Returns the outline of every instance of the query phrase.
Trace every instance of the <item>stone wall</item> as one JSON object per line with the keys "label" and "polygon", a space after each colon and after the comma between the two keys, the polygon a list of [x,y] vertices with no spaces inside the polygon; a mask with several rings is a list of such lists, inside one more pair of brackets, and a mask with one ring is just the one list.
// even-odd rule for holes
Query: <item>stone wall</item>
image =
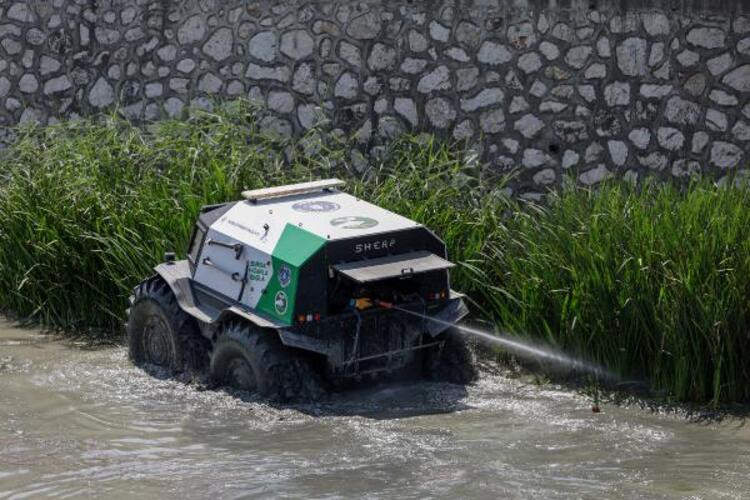
{"label": "stone wall", "polygon": [[[371,152],[402,131],[430,131],[471,143],[495,169],[521,169],[517,188],[531,197],[570,171],[584,184],[593,184],[615,173],[633,178],[648,173],[679,177],[700,171],[718,175],[747,166],[750,141],[750,1],[706,1],[450,0],[353,1],[87,0],[1,0],[0,5],[0,128],[28,121],[47,122],[84,115],[118,105],[127,117],[148,120],[183,113],[187,106],[211,107],[213,98],[245,96],[262,103],[268,109],[263,128],[284,135],[300,134],[326,115],[334,129],[356,133],[363,152]],[[361,166],[364,157],[355,152],[352,161]]]}

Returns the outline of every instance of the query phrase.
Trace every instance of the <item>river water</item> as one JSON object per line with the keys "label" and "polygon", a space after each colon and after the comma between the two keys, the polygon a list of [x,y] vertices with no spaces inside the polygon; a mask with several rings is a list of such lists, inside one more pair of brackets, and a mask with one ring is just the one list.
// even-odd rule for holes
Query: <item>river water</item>
{"label": "river water", "polygon": [[555,386],[533,386],[501,375],[485,373],[477,384],[466,389],[446,384],[423,383],[358,390],[337,395],[331,401],[316,406],[282,408],[216,391],[201,391],[176,381],[157,379],[130,365],[124,348],[89,349],[0,323],[0,498],[101,496],[106,497],[217,498],[258,497],[383,497],[640,498],[747,498],[750,494],[750,430],[740,422],[697,424],[676,416],[606,405],[595,415],[587,398]]}

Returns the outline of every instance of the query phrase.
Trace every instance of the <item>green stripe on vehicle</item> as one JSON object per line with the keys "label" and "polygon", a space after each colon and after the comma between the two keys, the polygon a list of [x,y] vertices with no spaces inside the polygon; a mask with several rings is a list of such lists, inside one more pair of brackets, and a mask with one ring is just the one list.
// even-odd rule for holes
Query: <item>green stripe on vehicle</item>
{"label": "green stripe on vehicle", "polygon": [[300,267],[325,244],[326,240],[324,238],[291,224],[287,223],[273,251],[272,255],[282,260],[295,267]]}
{"label": "green stripe on vehicle", "polygon": [[272,252],[273,275],[257,305],[258,309],[288,324],[292,324],[300,268],[306,261],[322,248],[327,240],[291,224],[286,225]]}

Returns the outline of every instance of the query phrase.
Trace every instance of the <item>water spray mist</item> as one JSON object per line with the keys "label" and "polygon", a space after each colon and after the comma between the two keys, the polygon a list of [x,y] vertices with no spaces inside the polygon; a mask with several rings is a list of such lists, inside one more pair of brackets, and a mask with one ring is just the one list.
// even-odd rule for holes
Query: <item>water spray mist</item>
{"label": "water spray mist", "polygon": [[525,359],[537,361],[542,360],[580,372],[592,375],[599,381],[614,381],[617,377],[603,368],[588,362],[574,358],[547,348],[532,345],[506,335],[502,335],[496,332],[492,333],[478,329],[445,321],[434,317],[403,308],[387,302],[375,301],[377,306],[395,310],[457,329],[464,334],[473,336],[484,342],[499,346]]}

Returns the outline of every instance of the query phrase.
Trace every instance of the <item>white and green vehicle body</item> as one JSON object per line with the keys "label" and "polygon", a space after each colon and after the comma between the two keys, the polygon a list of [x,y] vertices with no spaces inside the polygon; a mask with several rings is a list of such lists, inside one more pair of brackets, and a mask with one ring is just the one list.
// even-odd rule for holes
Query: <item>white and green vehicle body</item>
{"label": "white and green vehicle body", "polygon": [[[204,208],[198,219],[186,260],[165,262],[155,269],[169,285],[183,310],[198,320],[203,335],[211,340],[219,323],[238,317],[279,336],[285,345],[324,357],[331,372],[346,375],[393,369],[405,364],[413,351],[434,345],[447,324],[460,320],[467,312],[460,295],[450,291],[445,244],[423,225],[336,189],[342,182],[331,180],[246,192],[243,200]],[[426,322],[394,309],[360,306],[374,301],[437,317],[441,322]]]}

